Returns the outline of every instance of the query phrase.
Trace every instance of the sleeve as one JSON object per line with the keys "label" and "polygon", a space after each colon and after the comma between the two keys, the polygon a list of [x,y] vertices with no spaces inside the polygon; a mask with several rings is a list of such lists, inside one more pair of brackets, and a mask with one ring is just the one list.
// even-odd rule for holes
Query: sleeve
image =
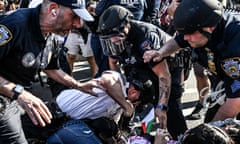
{"label": "sleeve", "polygon": [[109,0],[100,0],[97,5],[95,9],[95,13],[98,17],[99,16],[103,13],[103,11],[109,7],[111,4],[112,6],[112,2]]}

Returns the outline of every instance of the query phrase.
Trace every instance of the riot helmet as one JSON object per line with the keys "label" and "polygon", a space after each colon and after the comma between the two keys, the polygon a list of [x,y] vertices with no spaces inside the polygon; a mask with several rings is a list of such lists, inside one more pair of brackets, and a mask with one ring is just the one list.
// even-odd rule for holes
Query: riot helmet
{"label": "riot helmet", "polygon": [[[126,38],[126,34],[124,32],[125,25],[128,23],[131,18],[133,18],[133,14],[130,11],[123,7],[118,5],[113,5],[104,11],[99,20],[98,31],[100,35],[100,39],[101,45],[103,49],[103,53],[108,56],[113,56],[120,55],[124,50],[125,49],[124,42]],[[114,41],[113,37],[114,38],[118,39]]]}
{"label": "riot helmet", "polygon": [[217,0],[183,0],[179,5],[176,10],[174,14],[174,20],[173,18],[175,29],[179,32],[185,34],[190,34],[196,31],[201,31],[199,32],[204,33],[202,29],[202,28],[216,26],[219,22],[221,19],[223,11],[223,7],[221,3]]}

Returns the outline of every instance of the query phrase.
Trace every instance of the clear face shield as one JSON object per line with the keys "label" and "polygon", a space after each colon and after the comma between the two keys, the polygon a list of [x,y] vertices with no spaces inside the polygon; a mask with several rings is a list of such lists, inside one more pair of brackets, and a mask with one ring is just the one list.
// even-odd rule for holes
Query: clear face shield
{"label": "clear face shield", "polygon": [[125,34],[121,33],[116,33],[118,34],[114,33],[116,34],[104,35],[100,36],[100,41],[103,51],[104,55],[109,56],[117,56],[121,54],[125,49],[125,41],[126,37]]}

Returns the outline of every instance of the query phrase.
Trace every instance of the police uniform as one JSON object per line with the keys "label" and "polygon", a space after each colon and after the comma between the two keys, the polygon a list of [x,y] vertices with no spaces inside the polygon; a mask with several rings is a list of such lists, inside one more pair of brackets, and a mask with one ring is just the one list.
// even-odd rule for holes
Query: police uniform
{"label": "police uniform", "polygon": [[[155,49],[159,49],[170,37],[169,35],[161,30],[155,26],[147,23],[142,22],[138,22],[133,20],[134,21],[130,21],[131,28],[128,34],[126,41],[127,45],[125,51],[121,55],[112,57],[118,60],[123,66],[125,74],[128,78],[133,76],[137,79],[143,79],[149,78],[153,83],[154,88],[150,91],[152,92],[145,93],[144,97],[149,99],[144,99],[143,103],[150,102],[154,104],[157,104],[158,98],[158,80],[157,76],[153,73],[151,68],[157,63],[143,63],[143,54],[146,50]],[[180,97],[182,96],[183,88],[180,81],[181,80],[180,75],[181,77],[182,68],[178,69],[175,69],[171,71],[172,77],[172,86],[174,86],[174,89],[171,89],[170,97],[169,98],[167,115],[168,119],[168,129],[175,138],[179,135],[185,132],[187,128],[185,120],[182,112],[179,105],[180,103]],[[151,102],[149,97],[153,98]]]}
{"label": "police uniform", "polygon": [[[240,49],[239,45],[240,33],[240,13],[231,11],[225,10],[223,14],[223,18],[221,20],[217,25],[216,28],[212,34],[210,41],[204,47],[195,50],[199,56],[199,60],[198,58],[199,63],[206,67],[214,74],[220,77],[224,82],[227,98],[233,98],[240,97],[240,68],[239,66],[240,62]],[[183,40],[183,35],[179,33],[175,38],[180,47],[184,47],[189,46],[187,42]]]}
{"label": "police uniform", "polygon": [[[46,43],[46,38],[53,38],[49,35],[44,37],[41,32],[39,22],[39,18],[40,6],[32,9],[20,9],[6,16],[0,20],[0,36],[1,34],[0,43],[0,76],[16,84],[19,84],[25,87],[31,87],[31,83],[35,81],[37,72],[43,69],[58,69],[57,60],[57,56],[54,60],[54,52],[52,48],[54,45],[51,40]],[[20,118],[19,114],[20,110],[16,109],[17,103],[14,101],[8,100],[10,99],[1,95],[0,99],[7,101],[7,104],[4,110],[1,111],[0,122],[0,141],[3,142],[7,139],[6,143],[12,140],[18,143],[26,143],[23,132],[19,135],[17,131],[22,131]],[[7,126],[15,128],[14,129],[3,132],[9,127]],[[4,138],[4,134],[11,134],[8,136]],[[7,124],[3,124],[8,120],[8,125],[4,128]],[[10,117],[9,120],[5,118]]]}
{"label": "police uniform", "polygon": [[[141,76],[144,77],[144,73],[148,76],[152,77],[154,84],[155,88],[158,89],[158,80],[157,76],[153,73],[152,68],[155,64],[156,63],[144,63],[142,58],[144,53],[146,50],[155,49],[159,49],[161,45],[165,42],[171,37],[169,36],[161,30],[155,26],[150,24],[138,21],[132,20],[130,22],[131,28],[126,39],[126,44],[125,46],[126,48],[120,55],[116,56],[112,56],[112,58],[116,59],[123,65],[123,69],[125,73],[125,74],[128,78],[132,72],[135,71],[142,72]],[[158,97],[158,90],[157,92],[153,95]],[[155,105],[157,101],[158,103],[158,98],[155,101]]]}

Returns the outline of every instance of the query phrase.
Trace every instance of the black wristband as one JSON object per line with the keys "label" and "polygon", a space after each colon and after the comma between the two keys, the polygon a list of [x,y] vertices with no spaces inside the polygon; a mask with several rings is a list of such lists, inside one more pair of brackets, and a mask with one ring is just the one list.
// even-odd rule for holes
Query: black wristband
{"label": "black wristband", "polygon": [[156,109],[161,109],[159,110],[167,111],[168,109],[168,107],[167,106],[162,104],[158,104],[156,107]]}
{"label": "black wristband", "polygon": [[18,99],[18,96],[24,91],[24,87],[20,85],[16,85],[16,87],[14,87],[12,91],[14,94],[12,97],[12,100],[14,100]]}

